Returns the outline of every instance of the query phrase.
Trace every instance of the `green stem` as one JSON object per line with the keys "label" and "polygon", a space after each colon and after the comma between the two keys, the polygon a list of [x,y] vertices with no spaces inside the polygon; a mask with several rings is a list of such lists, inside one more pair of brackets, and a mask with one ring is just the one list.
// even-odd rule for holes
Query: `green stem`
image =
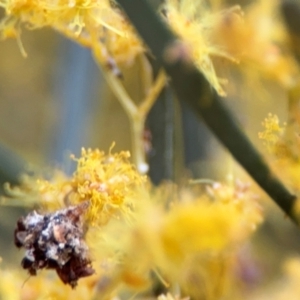
{"label": "green stem", "polygon": [[[249,140],[227,108],[202,74],[192,64],[187,56],[183,44],[178,43],[178,38],[171,32],[150,6],[146,0],[118,0],[131,21],[158,61],[165,69],[171,79],[171,83],[178,97],[182,101],[187,101],[196,113],[207,125],[227,148],[235,158],[264,190],[293,221],[297,222],[296,218],[293,213],[293,209],[296,199],[273,173],[265,162],[263,158]],[[174,54],[171,56],[167,54]]]}

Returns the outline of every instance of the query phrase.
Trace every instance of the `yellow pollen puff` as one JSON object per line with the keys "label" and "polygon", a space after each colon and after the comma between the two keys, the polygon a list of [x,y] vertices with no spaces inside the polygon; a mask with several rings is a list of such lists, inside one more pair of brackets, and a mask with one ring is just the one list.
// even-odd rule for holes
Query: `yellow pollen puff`
{"label": "yellow pollen puff", "polygon": [[[56,1],[46,0],[0,0],[0,7],[4,8],[6,12],[6,16],[0,25],[0,31],[3,38],[5,38],[13,36],[13,28],[20,25],[21,23],[25,23],[31,28],[38,28],[46,26],[51,27],[84,46],[90,48],[101,65],[104,66],[108,65],[110,60],[114,60],[118,63],[131,63],[137,55],[145,52],[144,45],[134,31],[132,27],[118,8],[109,0],[60,0]],[[20,41],[18,41],[21,51],[25,52]],[[20,38],[20,31],[16,28],[17,37]],[[14,23],[7,21],[14,20]]]}
{"label": "yellow pollen puff", "polygon": [[283,132],[285,127],[281,127],[279,124],[279,120],[277,115],[275,115],[269,114],[267,118],[262,122],[263,127],[265,128],[264,131],[258,133],[259,138],[263,140],[268,146],[269,147],[274,146],[279,140],[280,136]]}
{"label": "yellow pollen puff", "polygon": [[191,55],[194,62],[197,67],[204,75],[216,91],[222,96],[226,95],[225,91],[222,85],[226,80],[218,78],[212,59],[213,56],[222,57],[232,61],[236,61],[234,57],[230,55],[230,53],[225,51],[223,47],[216,43],[214,43],[211,35],[212,29],[216,26],[220,16],[208,10],[203,0],[194,0],[196,1],[186,0],[181,1],[175,0],[167,0],[164,6],[166,13],[165,20],[180,38],[184,41],[189,49],[191,49]]}
{"label": "yellow pollen puff", "polygon": [[90,201],[90,205],[86,213],[86,218],[95,225],[104,225],[113,217],[121,217],[130,218],[136,197],[136,189],[146,182],[146,178],[140,175],[134,166],[129,162],[130,153],[125,151],[114,154],[110,153],[106,154],[100,150],[82,149],[82,153],[81,157],[77,159],[73,156],[72,157],[77,163],[77,168],[70,179],[58,171],[51,180],[37,180],[39,204],[47,211],[52,211],[66,206],[73,205],[86,201]]}

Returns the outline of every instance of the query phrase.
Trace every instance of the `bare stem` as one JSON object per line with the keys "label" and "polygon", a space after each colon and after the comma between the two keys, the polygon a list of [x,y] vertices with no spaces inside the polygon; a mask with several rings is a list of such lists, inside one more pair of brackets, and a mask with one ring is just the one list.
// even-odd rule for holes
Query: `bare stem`
{"label": "bare stem", "polygon": [[[166,77],[163,71],[161,71],[147,95],[140,105],[141,106],[137,106],[128,94],[121,81],[113,72],[103,68],[104,58],[99,48],[98,51],[94,51],[95,56],[98,63],[103,72],[105,78],[112,91],[124,109],[130,121],[131,128],[132,150],[132,154],[133,160],[139,172],[143,174],[147,173],[149,168],[146,160],[146,156],[144,146],[144,129],[146,117],[166,82]],[[144,68],[143,73],[148,72],[144,75],[148,87],[150,84],[149,77],[152,73]],[[143,63],[145,68],[144,62]]]}
{"label": "bare stem", "polygon": [[143,115],[143,116],[147,116],[147,115],[158,97],[163,88],[166,84],[167,79],[164,71],[162,70],[161,69],[155,81],[148,94],[141,104],[140,105],[138,109],[139,113]]}
{"label": "bare stem", "polygon": [[103,69],[103,73],[106,80],[112,91],[122,106],[126,113],[130,119],[134,116],[137,115],[138,111],[137,107],[129,95],[121,82],[121,80],[115,76],[116,75],[111,72]]}

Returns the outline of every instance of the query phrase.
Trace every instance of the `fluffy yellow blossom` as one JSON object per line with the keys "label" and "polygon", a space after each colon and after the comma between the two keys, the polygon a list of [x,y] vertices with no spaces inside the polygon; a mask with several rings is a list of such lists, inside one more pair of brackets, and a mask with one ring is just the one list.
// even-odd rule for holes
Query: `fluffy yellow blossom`
{"label": "fluffy yellow blossom", "polygon": [[[167,280],[171,282],[178,282],[185,292],[196,298],[206,297],[213,299],[221,296],[227,289],[233,275],[231,274],[234,263],[234,252],[239,243],[247,239],[249,235],[253,230],[251,223],[255,214],[256,223],[261,221],[261,213],[256,207],[252,212],[242,213],[238,205],[232,200],[227,203],[221,202],[219,199],[214,203],[199,198],[197,202],[176,205],[171,211],[164,216],[160,225],[146,224],[148,232],[144,241],[152,253],[156,266]],[[141,235],[145,233],[145,232],[141,229]],[[247,206],[252,206],[248,202]]]}
{"label": "fluffy yellow blossom", "polygon": [[16,191],[12,190],[11,195],[23,198],[28,192],[31,196],[24,199],[31,197],[35,199],[35,203],[44,211],[48,212],[60,209],[66,206],[78,204],[88,200],[90,204],[86,215],[88,220],[96,225],[104,225],[113,217],[122,217],[130,219],[134,210],[135,202],[140,201],[137,197],[138,191],[146,182],[146,178],[140,175],[135,168],[129,161],[130,153],[125,151],[114,154],[110,152],[107,154],[100,150],[82,149],[81,157],[77,159],[73,157],[77,162],[77,168],[73,175],[69,177],[59,171],[54,172],[53,177],[49,180],[42,180],[42,179],[26,181],[22,187]]}
{"label": "fluffy yellow blossom", "polygon": [[[295,193],[299,193],[300,189],[300,169],[299,158],[300,160],[299,151],[299,140],[298,133],[295,129],[294,124],[282,125],[281,127],[278,117],[275,115],[269,114],[267,118],[263,121],[263,125],[265,128],[265,130],[259,133],[259,138],[263,140],[268,152],[273,155],[270,158],[274,168],[277,172],[287,184]],[[297,215],[299,215],[299,207],[296,208]]]}
{"label": "fluffy yellow blossom", "polygon": [[[99,220],[104,223],[116,213],[125,215],[130,213],[135,206],[134,201],[134,196],[135,190],[145,181],[145,177],[141,176],[129,161],[130,152],[121,152],[117,154],[111,154],[105,155],[105,153],[98,150],[83,149],[81,158],[77,160],[78,165],[71,181],[72,190],[76,195],[75,203],[87,200],[91,202],[90,218],[93,220]],[[73,197],[70,194],[70,199]]]}
{"label": "fluffy yellow blossom", "polygon": [[111,68],[114,61],[121,63],[130,63],[136,55],[144,52],[144,47],[142,43],[136,35],[133,29],[124,16],[112,1],[108,0],[60,0],[55,2],[48,0],[1,0],[0,5],[6,10],[6,16],[0,25],[1,34],[3,38],[12,37],[17,37],[20,41],[21,23],[25,24],[30,28],[38,28],[46,26],[51,27],[86,47],[90,47],[102,66]]}
{"label": "fluffy yellow blossom", "polygon": [[248,6],[243,9],[244,15],[225,12],[222,17],[218,19],[217,23],[213,28],[213,38],[215,42],[224,46],[228,53],[238,58],[240,62],[240,69],[249,79],[256,83],[255,87],[257,90],[259,81],[256,80],[257,76],[268,78],[280,83],[284,88],[291,88],[296,84],[299,78],[299,69],[291,51],[287,49],[287,36],[282,22],[281,22],[279,9],[280,5],[279,1],[269,0],[261,0],[257,1],[252,1]]}
{"label": "fluffy yellow blossom", "polygon": [[262,123],[264,130],[264,131],[258,133],[259,138],[262,139],[270,152],[275,152],[275,148],[278,144],[282,135],[284,131],[284,127],[280,126],[278,116],[273,114],[269,113],[267,117]]}
{"label": "fluffy yellow blossom", "polygon": [[[213,64],[212,57],[215,56],[224,57],[231,60],[236,60],[219,44],[213,43],[211,36],[212,27],[216,26],[218,19],[223,12],[216,14],[208,10],[205,1],[201,0],[185,0],[181,1],[177,0],[168,0],[164,5],[166,20],[171,27],[187,45],[191,52],[192,59],[198,68],[220,95],[225,95],[225,92],[222,86],[222,79],[218,78]],[[238,13],[238,9],[233,11],[229,9],[232,13]]]}
{"label": "fluffy yellow blossom", "polygon": [[[201,203],[200,202],[187,205],[177,205],[164,220],[160,233],[162,246],[169,260],[176,262],[183,262],[184,257],[187,253],[191,254],[195,254],[201,251],[210,251],[214,252],[227,247],[229,243],[239,237],[239,232],[236,232],[234,227],[232,224],[237,216],[237,212],[235,207],[225,205]],[[231,216],[229,219],[226,213]],[[182,226],[175,225],[180,223]]]}

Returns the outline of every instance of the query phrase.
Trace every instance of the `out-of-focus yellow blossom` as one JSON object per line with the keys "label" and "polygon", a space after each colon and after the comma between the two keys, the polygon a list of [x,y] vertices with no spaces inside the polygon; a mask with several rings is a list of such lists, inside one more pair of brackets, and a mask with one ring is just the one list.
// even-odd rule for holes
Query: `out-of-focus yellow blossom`
{"label": "out-of-focus yellow blossom", "polygon": [[[142,238],[144,245],[152,252],[148,255],[153,255],[156,267],[160,270],[167,281],[174,282],[178,282],[185,292],[196,298],[203,296],[209,299],[214,299],[225,293],[232,279],[233,274],[231,274],[234,262],[234,252],[239,243],[245,240],[261,220],[261,212],[258,206],[252,207],[253,203],[242,204],[236,203],[233,198],[225,202],[216,195],[216,200],[207,199],[205,196],[193,202],[174,205],[171,211],[162,216],[161,219],[151,217],[140,227],[140,233],[136,238]],[[247,206],[246,211],[240,208]],[[252,220],[256,220],[255,224]]]}
{"label": "out-of-focus yellow blossom", "polygon": [[257,225],[263,221],[262,213],[262,209],[258,203],[256,197],[251,190],[251,187],[249,183],[244,183],[238,180],[236,180],[234,184],[229,185],[223,184],[217,182],[212,185],[207,187],[207,195],[214,201],[219,201],[224,204],[229,203],[234,206],[243,215],[247,216],[243,226],[249,230],[244,231],[248,234],[249,231],[255,230]]}
{"label": "out-of-focus yellow blossom", "polygon": [[275,148],[278,144],[284,132],[284,127],[280,126],[278,116],[270,113],[268,115],[262,123],[263,128],[264,126],[264,131],[259,132],[258,135],[261,140],[263,140],[269,152],[280,154],[276,150]]}
{"label": "out-of-focus yellow blossom", "polygon": [[240,69],[247,76],[249,80],[255,82],[255,87],[257,90],[259,81],[255,80],[258,74],[266,78],[269,78],[278,82],[285,88],[291,88],[299,81],[299,69],[293,56],[287,46],[287,37],[283,23],[281,22],[279,9],[280,5],[279,1],[269,0],[254,1],[244,9],[244,17],[240,14],[224,13],[222,18],[218,18],[218,24],[213,28],[214,32],[213,35],[215,42],[224,45],[225,49],[240,60]]}
{"label": "out-of-focus yellow blossom", "polygon": [[[269,114],[267,118],[262,123],[265,128],[265,130],[259,133],[259,137],[263,140],[265,145],[272,156],[270,159],[272,163],[274,168],[278,174],[291,189],[296,193],[300,192],[300,161],[299,148],[300,144],[298,135],[299,135],[296,131],[293,132],[293,127],[289,125],[291,124],[280,126],[279,118],[275,115]],[[290,137],[291,135],[289,131],[294,133],[294,137],[292,140]],[[300,211],[297,207],[295,208],[299,216]]]}
{"label": "out-of-focus yellow blossom", "polygon": [[[164,220],[160,232],[160,236],[163,249],[170,260],[175,263],[184,261],[184,257],[187,253],[191,254],[195,254],[200,251],[210,251],[217,252],[221,249],[225,248],[231,242],[239,239],[240,229],[236,231],[232,224],[237,216],[237,208],[230,205],[210,204],[200,202],[199,203],[184,205],[177,205]],[[229,219],[225,212],[232,217]]]}
{"label": "out-of-focus yellow blossom", "polygon": [[285,262],[283,268],[287,278],[288,282],[285,287],[285,288],[281,290],[275,299],[277,300],[290,298],[289,299],[297,298],[300,292],[299,282],[300,276],[300,258],[298,257],[293,257],[295,258],[290,258],[286,261]]}
{"label": "out-of-focus yellow blossom", "polygon": [[269,113],[262,123],[264,130],[258,133],[258,137],[262,140],[270,153],[274,155],[278,159],[289,159],[293,160],[294,158],[292,152],[293,144],[297,144],[296,138],[294,141],[288,140],[286,139],[289,138],[286,133],[287,133],[287,129],[293,130],[290,126],[285,123],[282,126],[277,115]]}
{"label": "out-of-focus yellow blossom", "polygon": [[262,220],[261,210],[254,199],[250,197],[247,189],[241,190],[237,193],[234,192],[235,188],[229,189],[220,184],[211,188],[210,195],[204,194],[187,199],[181,198],[179,202],[174,202],[169,210],[165,210],[163,206],[159,207],[146,201],[138,208],[136,223],[126,228],[115,221],[107,232],[101,231],[102,239],[98,239],[98,248],[107,250],[110,245],[114,245],[110,252],[110,257],[113,262],[113,256],[117,257],[111,269],[118,282],[112,280],[112,284],[125,283],[132,288],[138,289],[149,286],[151,269],[169,285],[176,283],[183,289],[185,295],[190,295],[196,299],[203,297],[207,299],[216,299],[224,294],[229,290],[235,277],[235,265],[237,261],[237,252],[240,247],[249,237],[256,227]]}
{"label": "out-of-focus yellow blossom", "polygon": [[268,299],[276,300],[297,299],[299,298],[300,290],[299,282],[300,278],[300,257],[292,257],[294,258],[289,258],[284,262],[283,267],[284,274],[278,279],[273,283],[267,287],[265,287],[259,291],[254,295],[251,296],[250,300],[270,300]]}
{"label": "out-of-focus yellow blossom", "polygon": [[178,296],[174,296],[169,293],[168,293],[165,295],[163,294],[158,297],[157,300],[189,300],[190,298],[188,297],[182,298]]}
{"label": "out-of-focus yellow blossom", "polygon": [[[215,14],[208,10],[206,3],[202,0],[185,0],[181,1],[177,0],[169,0],[164,4],[164,8],[167,22],[178,35],[187,45],[191,52],[191,58],[198,68],[204,75],[220,95],[225,95],[225,92],[222,86],[222,79],[218,78],[212,61],[213,56],[225,57],[226,58],[235,61],[234,57],[230,55],[222,45],[213,42],[211,36],[212,27],[216,26],[218,18],[224,13]],[[228,9],[232,13],[239,13],[239,8],[234,9]]]}
{"label": "out-of-focus yellow blossom", "polygon": [[79,286],[74,290],[62,283],[52,271],[45,271],[40,273],[36,276],[29,278],[27,274],[11,267],[11,268],[0,269],[1,282],[0,280],[0,295],[1,299],[10,300],[37,300],[41,299],[54,300],[66,300],[93,299],[95,292],[95,286],[99,276],[94,275],[91,277],[82,279]]}
{"label": "out-of-focus yellow blossom", "polygon": [[23,23],[30,28],[37,28],[49,26],[55,29],[84,46],[89,47],[97,54],[96,57],[103,66],[111,67],[112,59],[119,63],[130,63],[136,55],[144,52],[144,47],[142,43],[135,33],[133,29],[124,16],[112,1],[108,0],[60,0],[55,2],[47,0],[1,0],[0,5],[6,10],[6,16],[3,20],[0,26],[2,38],[13,37],[20,39],[21,25]]}

